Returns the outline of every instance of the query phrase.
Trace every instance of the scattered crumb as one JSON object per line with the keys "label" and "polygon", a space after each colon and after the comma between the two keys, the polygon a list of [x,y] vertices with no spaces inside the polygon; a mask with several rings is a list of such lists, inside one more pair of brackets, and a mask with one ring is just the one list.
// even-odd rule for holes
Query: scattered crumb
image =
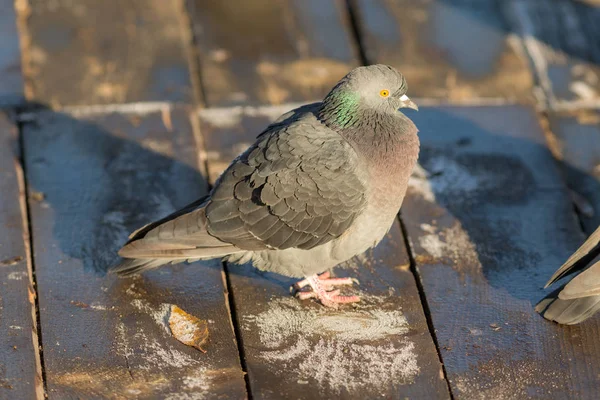
{"label": "scattered crumb", "polygon": [[160,304],[158,309],[153,308],[147,301],[139,299],[133,299],[131,302],[132,305],[139,310],[148,314],[153,318],[158,325],[164,329],[164,331],[170,334],[170,331],[168,327],[169,323],[168,321],[171,308],[171,304]]}
{"label": "scattered crumb", "polygon": [[428,167],[431,174],[429,181],[433,189],[433,193],[441,193],[450,190],[459,190],[463,192],[468,192],[479,188],[479,180],[464,166],[459,164],[454,160],[444,156],[439,156],[429,160]]}
{"label": "scattered crumb", "polygon": [[10,266],[15,265],[22,261],[24,258],[21,256],[17,256],[15,257],[14,257],[0,261],[0,266]]}
{"label": "scattered crumb", "polygon": [[[162,367],[166,366],[177,367],[177,368],[199,364],[198,360],[184,353],[173,348],[169,348],[163,347],[158,341],[149,341],[146,345],[147,352],[144,358],[147,362],[157,367]],[[143,330],[138,333],[143,336]],[[150,365],[147,369],[151,369]]]}
{"label": "scattered crumb", "polygon": [[431,202],[435,202],[435,196],[432,189],[431,185],[428,180],[413,175],[409,178],[408,187],[411,192],[417,194],[425,200]]}
{"label": "scattered crumb", "polygon": [[71,304],[77,307],[82,308],[89,308],[89,305],[85,303],[77,301],[71,300],[70,303]]}
{"label": "scattered crumb", "polygon": [[[169,367],[179,368],[193,366],[202,367],[201,362],[187,354],[173,348],[164,347],[163,345],[146,334],[143,329],[128,330],[124,323],[119,323],[116,328],[117,340],[115,344],[117,354],[127,359],[134,357],[139,357],[145,362],[136,364],[136,368],[144,370],[150,370],[160,366],[162,368]],[[135,350],[129,345],[130,339],[132,343],[144,343],[144,345]]]}
{"label": "scattered crumb", "polygon": [[460,264],[479,265],[479,257],[475,246],[468,235],[462,227],[459,221],[456,221],[454,225],[450,228],[438,230],[434,226],[427,224],[422,224],[421,228],[425,234],[418,237],[420,246],[432,257],[436,259],[444,257],[449,257],[456,265]]}
{"label": "scattered crumb", "polygon": [[95,303],[89,304],[78,301],[72,300],[69,303],[77,307],[85,309],[102,310],[107,310],[106,306]]}
{"label": "scattered crumb", "polygon": [[478,178],[471,173],[468,169],[449,158],[444,156],[438,156],[429,160],[427,164],[428,170],[419,165],[415,169],[410,177],[408,187],[411,192],[418,195],[427,201],[432,202],[436,201],[436,195],[451,190],[455,191],[459,190],[465,194],[477,189],[481,183]]}
{"label": "scattered crumb", "polygon": [[16,271],[8,274],[7,277],[8,280],[21,280],[29,275],[27,273],[26,271]]}
{"label": "scattered crumb", "polygon": [[37,202],[41,202],[45,200],[45,194],[41,192],[35,191],[30,191],[29,196],[30,199]]}
{"label": "scattered crumb", "polygon": [[305,308],[294,298],[278,298],[271,301],[269,309],[255,316],[245,316],[242,327],[246,330],[258,330],[261,343],[267,348],[261,352],[261,357],[268,361],[278,361],[277,368],[281,368],[281,362],[294,374],[293,381],[311,383],[316,381],[319,385],[337,393],[354,390],[360,387],[385,388],[390,385],[410,382],[419,370],[413,344],[406,335],[409,330],[408,322],[400,310],[382,310],[373,306],[370,298],[363,298],[360,308],[341,312],[320,308]]}
{"label": "scattered crumb", "polygon": [[557,398],[567,398],[568,385],[561,384],[561,377],[554,371],[550,371],[544,368],[543,364],[534,360],[526,361],[517,361],[508,364],[493,359],[483,365],[478,365],[470,372],[451,380],[458,393],[454,393],[457,398],[466,398],[476,400],[496,399],[500,400],[534,398],[548,398],[548,382],[556,382],[554,391],[553,396]]}
{"label": "scattered crumb", "polygon": [[181,342],[189,346],[196,348],[202,352],[206,353],[205,347],[208,341],[209,337],[208,325],[207,322],[187,313],[177,306],[175,305],[171,305],[169,321],[168,320],[171,331],[174,337]]}
{"label": "scattered crumb", "polygon": [[205,398],[205,395],[202,393],[171,393],[165,397],[165,400],[201,400]]}

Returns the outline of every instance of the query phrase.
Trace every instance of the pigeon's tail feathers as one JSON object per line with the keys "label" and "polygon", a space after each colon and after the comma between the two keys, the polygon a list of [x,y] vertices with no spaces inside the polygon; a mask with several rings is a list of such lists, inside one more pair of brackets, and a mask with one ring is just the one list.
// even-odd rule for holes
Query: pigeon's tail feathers
{"label": "pigeon's tail feathers", "polygon": [[193,247],[182,244],[156,243],[140,240],[142,241],[133,242],[122,248],[118,253],[122,258],[142,258],[146,259],[150,258],[165,259],[184,259],[207,259],[223,257],[227,255],[244,251],[230,244],[223,244],[219,246],[203,246]]}
{"label": "pigeon's tail feathers", "polygon": [[133,249],[129,246],[135,244],[131,242],[127,249],[122,249],[118,254],[125,258],[117,265],[110,270],[122,277],[129,276],[160,267],[167,264],[176,264],[186,261],[191,262],[208,259],[219,258],[244,251],[232,246],[225,246],[214,248],[177,249],[163,250]]}
{"label": "pigeon's tail feathers", "polygon": [[600,296],[591,296],[565,300],[559,298],[559,293],[563,288],[561,287],[547,296],[536,306],[535,310],[542,315],[545,319],[556,322],[560,324],[569,325],[577,324],[591,317],[596,311],[600,310]]}
{"label": "pigeon's tail feathers", "polygon": [[116,266],[112,268],[112,272],[116,273],[120,276],[128,276],[159,267],[170,263],[174,264],[186,261],[192,262],[198,260],[219,258],[243,251],[231,245],[224,244],[217,247],[192,247],[162,242],[157,242],[143,239],[128,244],[119,251],[119,255],[125,259]]}
{"label": "pigeon's tail feathers", "polygon": [[177,263],[185,260],[154,259],[123,259],[120,263],[112,268],[111,271],[121,277],[126,277],[130,276],[135,275],[144,271],[157,268],[163,265],[170,263]]}
{"label": "pigeon's tail feathers", "polygon": [[147,270],[157,268],[165,264],[206,259],[219,258],[245,251],[230,243],[225,242],[212,235],[208,231],[206,213],[205,215],[206,197],[191,204],[183,209],[164,218],[139,229],[130,236],[130,240],[119,250],[118,254],[125,259],[118,265],[112,268],[112,272],[122,276],[132,275]]}

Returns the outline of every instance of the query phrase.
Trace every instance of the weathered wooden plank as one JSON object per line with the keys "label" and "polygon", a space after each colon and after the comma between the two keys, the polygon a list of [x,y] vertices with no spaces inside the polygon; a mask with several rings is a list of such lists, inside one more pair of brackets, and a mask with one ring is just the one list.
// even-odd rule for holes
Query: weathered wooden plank
{"label": "weathered wooden plank", "polygon": [[457,102],[484,97],[500,97],[512,100],[531,101],[532,75],[517,39],[507,34],[505,22],[500,12],[500,0],[351,0],[359,27],[359,31],[368,62],[389,64],[399,69],[408,79],[411,96],[438,98]]}
{"label": "weathered wooden plank", "polygon": [[0,293],[0,398],[12,398],[43,399],[43,391],[37,339],[37,331],[35,319],[35,294],[32,284],[32,279],[28,265],[28,237],[24,231],[25,211],[20,205],[20,196],[24,196],[23,188],[19,181],[20,176],[17,163],[18,149],[17,128],[0,112],[0,282],[2,282]]}
{"label": "weathered wooden plank", "polygon": [[428,181],[414,180],[404,204],[402,214],[427,299],[446,371],[455,398],[525,399],[529,398],[560,399],[568,398],[594,399],[600,384],[600,365],[596,362],[600,356],[600,318],[594,318],[579,326],[565,327],[546,321],[534,312],[534,305],[546,294],[542,288],[547,279],[579,245],[582,238],[567,191],[533,112],[515,107],[446,107],[423,109],[414,119],[419,127],[422,141],[421,164],[431,175]]}
{"label": "weathered wooden plank", "polygon": [[569,188],[578,195],[575,199],[579,209],[579,215],[585,231],[589,236],[600,224],[600,111],[581,111],[567,113],[550,113],[549,118],[549,136]]}
{"label": "weathered wooden plank", "polygon": [[31,87],[31,99],[57,106],[68,105],[117,103],[140,101],[165,101],[188,102],[193,99],[184,44],[183,31],[186,25],[181,17],[182,0],[169,1],[155,0],[107,0],[99,2],[94,0],[83,0],[75,2],[68,0],[49,1],[41,0],[29,0],[29,7],[22,7],[29,15],[24,33],[29,44],[26,49],[28,82]]}
{"label": "weathered wooden plank", "polygon": [[224,106],[242,104],[280,104],[284,102],[312,100],[322,98],[343,75],[359,63],[351,39],[344,1],[298,0],[255,0],[240,2],[201,0],[188,0],[188,6],[193,20],[196,44],[198,48],[202,83],[206,103],[211,106]]}
{"label": "weathered wooden plank", "polygon": [[[198,171],[197,152],[187,110],[165,110],[138,115],[111,114],[74,117],[66,114],[42,112],[24,130],[29,190],[40,194],[31,204],[33,241],[48,392],[49,398],[170,398],[245,398],[245,387],[222,281],[222,267],[218,261],[175,266],[154,271],[135,278],[121,279],[104,273],[117,259],[116,252],[131,231],[192,201],[206,192],[206,182]],[[172,337],[165,324],[170,304],[176,304],[189,313],[209,322],[210,345],[206,354],[182,344]]]}
{"label": "weathered wooden plank", "polygon": [[525,38],[525,46],[532,60],[539,85],[547,97],[548,105],[553,108],[568,106],[573,107],[600,103],[600,34],[600,28],[597,23],[600,19],[600,8],[585,3],[568,0],[512,0],[507,3],[506,11],[516,32]]}
{"label": "weathered wooden plank", "polygon": [[[363,299],[360,304],[332,311],[310,301],[301,302],[289,296],[289,288],[294,280],[273,274],[262,273],[249,266],[229,266],[229,276],[252,394],[256,398],[293,398],[304,399],[327,398],[360,399],[377,397],[392,398],[449,398],[448,390],[434,344],[429,332],[414,278],[409,269],[409,262],[400,228],[395,224],[386,240],[375,249],[349,263],[346,270],[338,268],[334,271],[337,276],[353,276],[361,282],[357,289]],[[218,109],[207,109],[200,112],[201,126],[208,152],[208,165],[211,177],[218,175],[239,150],[253,139],[267,123],[293,107],[288,105],[277,107]]]}
{"label": "weathered wooden plank", "polygon": [[23,79],[21,71],[21,61],[19,39],[16,25],[15,0],[0,0],[0,36],[2,39],[2,45],[0,48],[0,77],[0,106],[12,105],[21,103],[23,99]]}

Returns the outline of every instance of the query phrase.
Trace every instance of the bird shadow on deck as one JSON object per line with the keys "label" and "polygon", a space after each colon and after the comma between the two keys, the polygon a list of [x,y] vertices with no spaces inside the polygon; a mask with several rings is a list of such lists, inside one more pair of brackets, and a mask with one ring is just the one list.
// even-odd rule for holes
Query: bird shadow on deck
{"label": "bird shadow on deck", "polygon": [[[41,202],[41,207],[51,209],[55,215],[53,233],[64,254],[83,261],[83,268],[104,276],[109,268],[120,260],[116,253],[134,230],[191,202],[206,192],[207,184],[201,173],[192,165],[193,160],[176,160],[173,155],[183,145],[164,128],[144,116],[111,114],[97,115],[79,119],[65,113],[44,110],[36,113],[34,120],[24,125],[24,143],[30,202]],[[196,183],[185,190],[178,186],[180,181]]]}

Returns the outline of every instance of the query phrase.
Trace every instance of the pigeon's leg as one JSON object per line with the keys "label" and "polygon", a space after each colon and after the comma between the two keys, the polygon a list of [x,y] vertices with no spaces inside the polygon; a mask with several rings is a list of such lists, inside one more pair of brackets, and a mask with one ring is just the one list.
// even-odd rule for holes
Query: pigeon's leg
{"label": "pigeon's leg", "polygon": [[325,277],[317,275],[311,276],[300,282],[301,285],[306,281],[305,287],[307,285],[312,288],[312,292],[298,292],[296,296],[300,299],[317,298],[324,306],[336,308],[340,304],[351,303],[360,301],[360,297],[355,295],[351,296],[341,296],[339,290],[328,291],[327,288],[331,288],[333,284],[325,284],[322,282],[340,281],[344,284],[351,284],[354,282],[349,278],[329,278],[329,274],[327,272]]}
{"label": "pigeon's leg", "polygon": [[[352,285],[355,283],[359,283],[357,279],[348,277],[349,278],[330,278],[330,272],[325,272],[317,276],[319,280],[326,290],[331,290],[335,286],[348,285]],[[296,283],[294,286],[296,290],[302,289],[304,287],[309,285],[308,277]]]}

